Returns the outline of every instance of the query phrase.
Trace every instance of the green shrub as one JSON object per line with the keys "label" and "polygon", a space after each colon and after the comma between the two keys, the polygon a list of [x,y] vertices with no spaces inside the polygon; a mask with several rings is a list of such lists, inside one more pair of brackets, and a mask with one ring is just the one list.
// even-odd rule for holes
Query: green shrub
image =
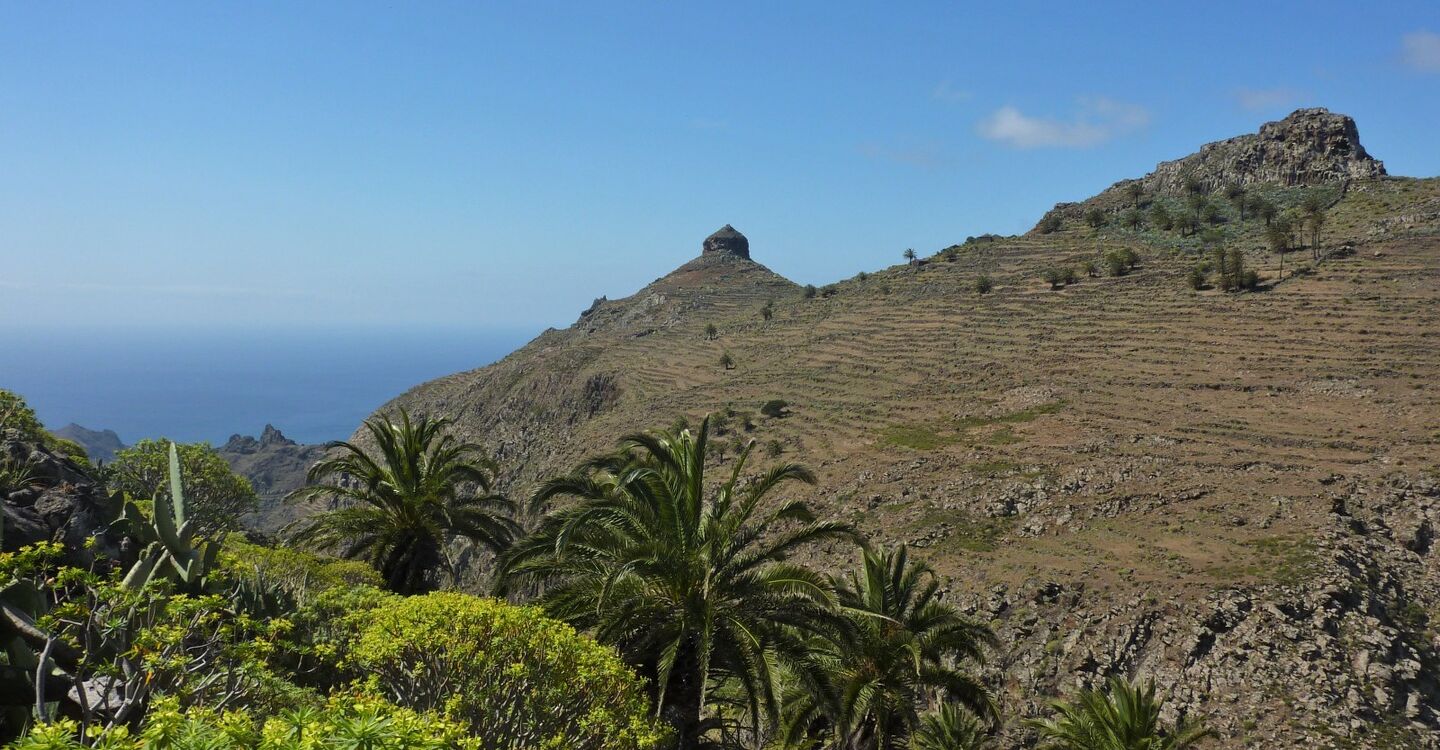
{"label": "green shrub", "polygon": [[773,399],[768,401],[761,407],[760,412],[765,416],[773,418],[779,418],[784,416],[788,407],[788,402],[780,399]]}
{"label": "green shrub", "polygon": [[1059,230],[1062,225],[1062,221],[1059,215],[1052,213],[1046,215],[1040,222],[1036,229],[1042,234],[1049,234]]}
{"label": "green shrub", "polygon": [[805,284],[802,294],[805,299],[810,299],[815,297],[817,293],[817,288],[812,284]]}
{"label": "green shrub", "polygon": [[245,580],[279,587],[297,600],[307,600],[330,589],[363,586],[383,587],[384,582],[380,575],[366,563],[322,556],[288,547],[268,547],[245,542],[235,534],[226,539],[219,556],[220,566],[232,580]]}
{"label": "green shrub", "polygon": [[977,293],[983,295],[990,293],[993,289],[993,280],[987,275],[982,275],[975,280],[974,288]]}
{"label": "green shrub", "polygon": [[1204,288],[1206,284],[1207,278],[1206,272],[1202,266],[1196,264],[1190,271],[1187,278],[1187,282],[1191,288],[1198,291]]}
{"label": "green shrub", "polygon": [[435,593],[424,596],[391,599],[363,616],[364,626],[349,657],[377,690],[400,705],[420,711],[438,711],[486,736],[487,748],[522,749],[629,750],[652,747],[660,740],[649,714],[642,684],[621,662],[615,653],[563,624],[545,617],[540,610],[456,593]]}
{"label": "green shrub", "polygon": [[[137,730],[117,726],[98,747],[108,750],[288,750],[478,750],[488,746],[478,737],[470,736],[462,725],[434,715],[421,715],[368,695],[335,695],[324,708],[291,711],[261,720],[241,712],[221,712],[200,708],[182,711],[173,700],[158,700]],[[13,750],[81,750],[87,746],[79,741],[77,723],[67,720],[37,727],[28,735],[9,747]]]}
{"label": "green shrub", "polygon": [[0,431],[13,429],[17,431],[21,440],[36,443],[43,443],[47,435],[35,413],[19,395],[7,390],[0,389]]}
{"label": "green shrub", "polygon": [[1093,228],[1099,228],[1105,226],[1107,222],[1107,217],[1105,212],[1101,209],[1097,207],[1088,210],[1085,215],[1085,220],[1088,225]]}

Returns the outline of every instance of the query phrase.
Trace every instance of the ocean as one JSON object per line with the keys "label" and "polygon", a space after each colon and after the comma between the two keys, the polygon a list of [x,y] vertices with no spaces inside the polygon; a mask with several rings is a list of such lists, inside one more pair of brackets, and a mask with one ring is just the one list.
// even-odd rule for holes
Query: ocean
{"label": "ocean", "polygon": [[218,445],[234,433],[256,435],[270,422],[292,439],[308,444],[347,438],[374,409],[413,386],[436,377],[480,367],[504,357],[539,331],[457,330],[283,330],[267,331],[20,329],[0,329],[0,388],[21,393],[48,427],[57,428],[71,422],[96,430],[113,429],[127,445],[143,438],[165,437],[182,442],[208,441]]}

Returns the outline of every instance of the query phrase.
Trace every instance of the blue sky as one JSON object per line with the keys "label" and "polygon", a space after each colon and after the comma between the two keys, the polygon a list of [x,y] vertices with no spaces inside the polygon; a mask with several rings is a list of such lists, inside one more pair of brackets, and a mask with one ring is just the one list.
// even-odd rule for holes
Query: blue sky
{"label": "blue sky", "polygon": [[1215,3],[1005,4],[691,3],[7,3],[0,6],[0,326],[443,326],[517,328],[569,325],[594,296],[627,294],[697,254],[702,237],[728,221],[750,237],[755,258],[797,281],[821,283],[897,262],[906,246],[928,253],[979,232],[1023,232],[1056,201],[1078,199],[1209,141],[1253,130],[1299,106],[1324,106],[1356,116],[1365,146],[1396,175],[1440,174],[1440,4],[1426,3]]}

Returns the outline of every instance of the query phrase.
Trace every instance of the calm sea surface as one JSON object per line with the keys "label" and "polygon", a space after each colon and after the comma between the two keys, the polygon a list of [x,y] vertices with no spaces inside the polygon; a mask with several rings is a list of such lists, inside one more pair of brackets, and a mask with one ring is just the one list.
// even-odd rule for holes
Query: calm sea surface
{"label": "calm sea surface", "polygon": [[49,428],[58,428],[72,421],[92,429],[114,429],[127,445],[141,438],[163,436],[184,442],[204,440],[219,444],[235,433],[257,435],[266,423],[272,423],[293,439],[309,443],[345,438],[377,407],[414,385],[439,376],[480,367],[500,359],[532,337],[537,331],[348,330],[344,331],[115,331],[70,329],[41,331],[0,328],[0,387],[22,394]]}

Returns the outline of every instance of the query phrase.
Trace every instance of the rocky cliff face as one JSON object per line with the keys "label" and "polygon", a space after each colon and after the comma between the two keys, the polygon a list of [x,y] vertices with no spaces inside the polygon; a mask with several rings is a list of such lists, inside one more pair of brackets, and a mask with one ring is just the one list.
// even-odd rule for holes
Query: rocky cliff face
{"label": "rocky cliff face", "polygon": [[1299,109],[1282,120],[1265,123],[1258,132],[1207,144],[1194,154],[1158,164],[1154,171],[1141,178],[1124,180],[1083,203],[1061,203],[1045,216],[1077,220],[1091,205],[1109,209],[1128,204],[1125,193],[1138,183],[1146,195],[1183,196],[1188,182],[1194,179],[1207,194],[1233,184],[1289,187],[1339,184],[1381,178],[1387,174],[1383,163],[1371,157],[1360,142],[1357,125],[1351,117],[1321,108]]}
{"label": "rocky cliff face", "polygon": [[[1170,699],[1169,718],[1196,717],[1247,747],[1316,747],[1435,748],[1440,720],[1440,640],[1425,602],[1440,602],[1440,567],[1429,553],[1440,514],[1440,484],[1434,477],[1395,475],[1379,482],[1330,479],[1330,517],[1316,538],[1296,544],[1281,584],[1216,589],[1199,600],[1177,601],[1161,590],[1116,601],[1079,583],[1031,581],[1016,587],[998,586],[967,601],[973,615],[996,624],[1006,653],[993,667],[996,680],[1010,679],[1013,699],[1039,714],[1034,698],[1099,684],[1109,674],[1148,674]],[[1281,711],[1281,722],[1261,721],[1264,713]],[[1289,512],[1283,503],[1275,506],[1276,517]]]}
{"label": "rocky cliff face", "polygon": [[748,239],[730,225],[726,225],[705,239],[702,245],[702,255],[721,254],[726,254],[746,259],[750,258]]}
{"label": "rocky cliff face", "polygon": [[1320,108],[1298,110],[1282,120],[1264,124],[1258,134],[1241,136],[1203,146],[1196,154],[1157,165],[1155,171],[1140,180],[1147,191],[1175,195],[1183,194],[1186,179],[1195,178],[1206,190],[1213,191],[1234,183],[1245,185],[1260,183],[1287,186],[1306,186],[1354,180],[1372,179],[1386,175],[1383,163],[1372,158],[1361,145],[1356,124],[1352,118]]}

